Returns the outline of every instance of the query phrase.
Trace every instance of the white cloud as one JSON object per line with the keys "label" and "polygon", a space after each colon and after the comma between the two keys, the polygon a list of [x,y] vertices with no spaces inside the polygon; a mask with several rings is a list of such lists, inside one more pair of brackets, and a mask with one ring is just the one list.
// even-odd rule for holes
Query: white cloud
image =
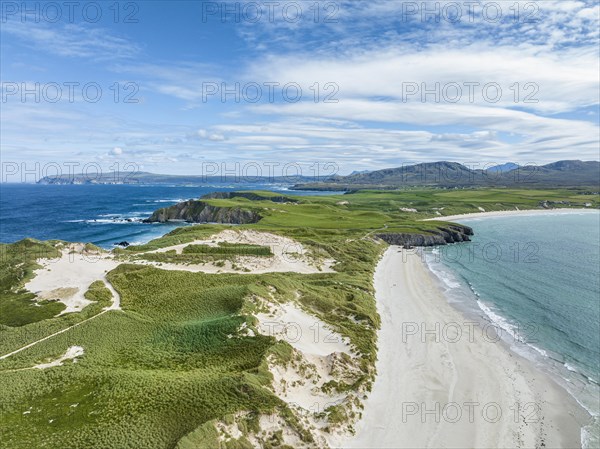
{"label": "white cloud", "polygon": [[[3,104],[2,156],[53,160],[68,159],[73,153],[85,161],[126,159],[157,172],[193,173],[202,161],[255,161],[298,162],[335,161],[347,171],[434,160],[544,162],[569,158],[598,159],[598,123],[590,108],[599,106],[598,19],[600,12],[597,2],[571,1],[540,2],[539,22],[531,24],[498,23],[424,24],[417,17],[401,23],[396,2],[374,0],[367,2],[341,2],[336,24],[305,22],[295,26],[280,23],[241,27],[246,38],[264,45],[248,59],[241,60],[234,70],[218,70],[217,65],[194,61],[146,59],[142,64],[130,57],[141,53],[140,46],[99,28],[77,26],[5,23],[1,32],[15,41],[53,56],[85,58],[112,62],[105,68],[126,78],[133,77],[148,100],[141,109],[126,105]],[[217,95],[212,103],[202,104],[202,85],[207,81],[219,83],[280,81],[301,83],[305,100],[312,100],[311,85],[332,82],[339,86],[338,103],[304,101],[294,104],[221,104]],[[427,88],[465,82],[500,83],[504,93],[497,103],[486,101],[479,88],[472,103],[466,89],[457,104],[443,98],[438,101],[414,95],[403,103],[403,83],[425,83]],[[538,86],[537,103],[523,103],[525,95],[533,91],[524,85],[531,82]],[[513,83],[520,83],[519,102],[514,101]]]}
{"label": "white cloud", "polygon": [[2,32],[16,37],[26,46],[36,50],[43,49],[51,54],[66,57],[90,58],[96,60],[107,60],[114,61],[121,58],[130,58],[140,53],[140,47],[124,37],[115,35],[108,30],[98,27],[82,26],[74,23],[68,24],[57,23],[53,24],[27,22],[11,19],[2,24]]}
{"label": "white cloud", "polygon": [[135,76],[138,81],[151,91],[156,92],[182,100],[193,106],[204,103],[209,99],[214,98],[218,101],[221,96],[211,97],[207,93],[215,86],[219,90],[224,78],[218,74],[217,67],[206,63],[183,61],[176,62],[166,61],[162,63],[147,63],[117,64],[112,68],[117,72]]}
{"label": "white cloud", "polygon": [[[501,47],[488,43],[478,43],[459,49],[450,49],[441,45],[418,51],[402,48],[386,48],[345,58],[332,57],[326,58],[273,56],[255,63],[247,75],[249,79],[270,79],[284,84],[292,81],[300,84],[305,92],[310,93],[310,86],[317,82],[323,87],[328,83],[334,83],[340,88],[335,97],[343,102],[347,99],[378,97],[388,97],[396,101],[423,101],[424,90],[439,90],[441,103],[449,103],[457,98],[459,103],[484,105],[502,107],[521,107],[547,113],[557,113],[597,104],[600,93],[598,78],[600,67],[597,48],[579,48],[550,52],[528,45],[516,47]],[[496,94],[493,83],[497,83],[503,91],[497,103],[491,103]],[[467,83],[479,83],[471,91]],[[430,94],[424,100],[430,102],[436,100]],[[415,94],[410,94],[412,86],[419,90]],[[482,90],[487,84],[489,91]]]}
{"label": "white cloud", "polygon": [[222,134],[214,132],[210,132],[205,129],[199,129],[187,135],[188,140],[201,140],[208,139],[206,140],[217,142],[225,140],[225,136]]}

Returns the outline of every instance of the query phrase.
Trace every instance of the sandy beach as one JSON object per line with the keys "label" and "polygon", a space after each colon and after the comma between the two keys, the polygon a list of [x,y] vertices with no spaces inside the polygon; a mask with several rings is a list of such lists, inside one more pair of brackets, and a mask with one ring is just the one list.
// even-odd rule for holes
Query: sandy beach
{"label": "sandy beach", "polygon": [[446,301],[434,275],[428,270],[418,254],[390,246],[379,263],[375,277],[376,300],[383,323],[379,334],[378,373],[372,392],[366,401],[363,418],[356,424],[356,436],[335,443],[340,448],[504,448],[527,447],[569,448],[580,447],[581,427],[588,419],[588,415],[567,392],[526,360],[515,354],[480,326],[468,321]]}
{"label": "sandy beach", "polygon": [[548,215],[559,215],[585,213],[598,213],[598,209],[593,209],[589,208],[585,209],[581,208],[571,208],[573,209],[564,208],[562,209],[537,209],[497,211],[482,212],[474,213],[445,216],[441,216],[423,220],[424,221],[460,221],[460,219],[484,218],[493,217],[516,216]]}

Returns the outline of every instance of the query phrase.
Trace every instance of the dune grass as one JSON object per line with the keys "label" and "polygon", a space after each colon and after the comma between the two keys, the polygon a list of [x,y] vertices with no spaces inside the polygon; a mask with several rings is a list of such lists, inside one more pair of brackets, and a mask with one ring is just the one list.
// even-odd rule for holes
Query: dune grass
{"label": "dune grass", "polygon": [[220,242],[217,246],[201,245],[189,245],[183,248],[183,254],[198,254],[221,255],[233,255],[256,256],[262,256],[267,257],[273,255],[269,247],[259,245],[245,244],[235,244],[224,242]]}
{"label": "dune grass", "polygon": [[40,268],[36,261],[40,259],[60,258],[60,253],[51,242],[41,242],[30,239],[25,239],[14,244],[0,244],[0,325],[15,327],[20,326],[50,318],[63,311],[66,305],[55,301],[34,301],[35,295],[23,289],[25,283],[33,277],[35,269]]}
{"label": "dune grass", "polygon": [[49,355],[60,355],[73,343],[85,347],[85,354],[78,363],[43,371],[3,371],[0,401],[3,405],[0,427],[3,438],[1,447],[105,447],[110,448],[133,447],[155,448],[174,447],[178,440],[205,422],[241,410],[269,413],[282,404],[265,386],[271,380],[261,367],[266,353],[274,343],[272,338],[263,336],[230,338],[247,318],[238,314],[249,286],[245,277],[222,279],[202,274],[163,271],[153,268],[122,265],[110,274],[110,280],[121,293],[123,312],[112,311],[66,333],[55,337],[0,363],[0,369],[24,368]]}
{"label": "dune grass", "polygon": [[[288,407],[269,390],[271,380],[266,361],[269,356],[284,360],[290,356],[289,346],[262,335],[249,336],[238,331],[244,323],[251,329],[257,307],[254,298],[270,298],[274,301],[293,301],[346,337],[358,354],[363,374],[352,388],[368,389],[373,379],[376,356],[376,332],[379,325],[372,281],[376,263],[386,245],[371,239],[375,232],[428,232],[440,223],[422,222],[422,218],[460,213],[537,207],[540,201],[592,202],[598,208],[597,196],[581,195],[579,191],[548,191],[493,189],[468,190],[410,189],[399,192],[364,192],[323,197],[292,197],[297,203],[282,203],[238,197],[206,201],[222,205],[261,209],[261,222],[232,228],[271,232],[297,240],[315,257],[335,259],[334,273],[209,274],[162,270],[152,267],[124,263],[108,274],[108,279],[121,295],[121,310],[109,312],[0,362],[0,448],[141,448],[150,449],[215,447],[217,436],[213,423],[238,413],[245,413],[244,428],[256,430],[259,415],[277,413],[295,427],[307,442],[311,440]],[[0,354],[4,354],[99,313],[111,300],[110,292],[101,281],[91,285],[86,297],[94,302],[81,312],[55,317],[63,309],[54,304],[31,305],[34,295],[21,289],[36,267],[38,257],[57,257],[55,243],[28,240],[0,247]],[[228,257],[245,253],[268,257],[270,249],[255,245],[192,246],[181,255],[146,252],[210,237],[232,226],[216,225],[183,226],[147,244],[114,251],[136,257],[176,257],[175,263],[206,257]],[[27,369],[44,360],[60,356],[72,345],[82,346],[86,353],[76,361],[45,370]],[[346,420],[345,409],[336,406],[327,411],[331,423]],[[241,439],[233,443],[243,448],[248,441]],[[264,443],[276,447],[278,439]]]}
{"label": "dune grass", "polygon": [[[0,394],[0,432],[4,435],[0,447],[102,447],[111,448],[132,447],[157,448],[174,447],[198,429],[209,421],[238,412],[285,414],[286,406],[265,387],[270,384],[270,376],[266,370],[265,360],[269,353],[282,353],[274,339],[264,336],[235,336],[242,323],[253,324],[248,314],[254,305],[246,299],[256,295],[265,297],[273,293],[279,301],[292,300],[299,294],[302,305],[351,338],[352,343],[364,354],[364,368],[368,371],[375,354],[375,328],[378,319],[370,292],[370,275],[334,274],[298,275],[281,274],[255,275],[189,273],[122,264],[107,276],[121,295],[122,311],[111,311],[96,319],[0,362],[2,376]],[[10,371],[29,367],[48,357],[57,357],[74,344],[85,347],[85,354],[78,362],[46,370]],[[105,287],[97,283],[92,285],[87,297],[107,301]],[[356,242],[357,247],[347,253],[349,259],[374,243]],[[348,318],[364,319],[365,327]],[[370,253],[375,259],[378,252],[374,247]],[[359,262],[355,274],[364,268]]]}

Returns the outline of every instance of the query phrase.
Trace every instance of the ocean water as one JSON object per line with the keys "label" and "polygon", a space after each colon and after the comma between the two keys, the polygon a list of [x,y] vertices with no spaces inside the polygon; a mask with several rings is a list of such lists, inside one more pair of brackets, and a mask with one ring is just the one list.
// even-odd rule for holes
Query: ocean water
{"label": "ocean water", "polygon": [[0,242],[11,243],[27,237],[43,240],[56,239],[77,242],[90,242],[105,248],[112,248],[114,243],[125,241],[134,244],[140,244],[161,236],[175,228],[185,224],[145,224],[140,221],[149,217],[154,210],[216,191],[268,190],[297,195],[319,194],[320,192],[289,191],[286,185],[253,185],[247,184],[229,185],[191,186],[149,185],[145,186],[119,185],[47,185],[25,184],[0,184]]}
{"label": "ocean water", "polygon": [[514,351],[528,358],[549,374],[571,393],[593,416],[593,423],[582,430],[583,447],[599,447],[600,381],[600,214],[597,210],[582,213],[475,218],[458,220],[474,228],[475,234],[472,242],[437,248],[426,253],[426,259],[429,266],[443,283],[448,301],[469,314],[475,314],[491,324]]}

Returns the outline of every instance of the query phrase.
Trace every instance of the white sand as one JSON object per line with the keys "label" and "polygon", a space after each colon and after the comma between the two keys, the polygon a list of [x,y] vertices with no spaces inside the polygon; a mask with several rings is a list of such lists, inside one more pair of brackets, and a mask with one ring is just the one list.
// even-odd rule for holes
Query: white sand
{"label": "white sand", "polygon": [[[79,323],[24,346],[8,354],[0,356],[0,360],[14,355],[54,336],[58,335],[112,310],[120,310],[120,296],[107,279],[105,275],[123,262],[114,259],[110,253],[86,253],[84,244],[72,243],[62,250],[62,256],[57,259],[38,259],[41,268],[36,270],[32,279],[26,283],[24,287],[35,294],[38,300],[58,300],[67,306],[60,314],[79,312],[92,302],[86,299],[84,295],[94,281],[102,280],[113,295],[113,303],[98,314]],[[228,260],[223,268],[212,264],[192,265],[156,263],[145,261],[135,261],[136,264],[154,266],[161,269],[211,273],[233,272],[239,273],[295,272],[307,274],[311,273],[332,272],[333,260],[315,261],[300,243],[288,238],[272,234],[253,231],[236,231],[226,230],[205,241],[197,241],[161,249],[155,252],[163,252],[173,249],[180,254],[184,246],[191,244],[206,244],[215,245],[220,242],[255,244],[269,246],[273,253],[273,257],[264,257],[241,256],[235,262],[241,268],[245,268],[250,271],[236,270]]]}
{"label": "white sand", "polygon": [[253,274],[275,272],[293,272],[305,274],[329,272],[335,271],[330,267],[336,262],[330,259],[318,261],[313,258],[302,244],[292,239],[274,234],[249,230],[225,230],[205,240],[199,240],[163,248],[151,252],[162,253],[173,250],[179,255],[187,245],[201,245],[216,246],[220,243],[249,244],[270,247],[273,257],[235,256],[235,264],[238,268],[234,267],[231,261],[225,261],[225,265],[221,267],[209,262],[205,264],[188,264],[160,263],[145,261],[136,261],[136,263],[155,266],[167,270],[183,270],[192,272]]}
{"label": "white sand", "polygon": [[106,274],[120,264],[105,253],[97,254],[91,254],[84,252],[81,245],[71,245],[62,251],[62,257],[55,259],[41,259],[37,262],[43,267],[35,271],[35,276],[24,285],[26,289],[36,294],[37,299],[57,300],[67,305],[61,314],[79,312],[92,302],[84,297],[90,285],[97,280],[104,280]]}
{"label": "white sand", "polygon": [[280,304],[269,304],[272,312],[268,314],[264,313],[257,314],[259,332],[287,342],[294,348],[293,361],[285,365],[269,360],[269,369],[273,376],[273,389],[276,395],[285,402],[310,426],[321,447],[327,446],[327,433],[322,430],[328,423],[317,415],[329,407],[340,404],[348,399],[348,393],[324,392],[322,388],[324,384],[331,381],[344,382],[345,376],[355,374],[359,370],[355,365],[355,359],[343,361],[342,353],[352,357],[355,355],[346,339],[334,331],[324,322],[302,310],[293,303]]}
{"label": "white sand", "polygon": [[[491,448],[542,447],[542,443],[549,448],[579,447],[581,425],[587,415],[566,392],[525,360],[509,351],[502,343],[486,340],[480,327],[469,334],[465,318],[448,304],[431,273],[415,253],[401,253],[397,247],[390,247],[378,265],[375,277],[376,299],[382,320],[377,367],[378,374],[371,394],[366,401],[363,419],[356,424],[357,435],[338,442],[341,448]],[[448,323],[458,323],[462,335]],[[423,330],[434,330],[434,335],[426,336]],[[499,409],[503,415],[493,423]]]}
{"label": "white sand", "polygon": [[84,352],[84,348],[80,346],[70,346],[64,355],[50,362],[39,364],[34,366],[33,368],[38,369],[45,369],[58,366],[62,366],[64,361],[68,360],[72,360],[76,361],[77,358],[83,356]]}
{"label": "white sand", "polygon": [[259,329],[261,334],[268,335],[287,342],[293,347],[305,354],[310,354],[320,356],[327,356],[335,352],[351,353],[350,347],[346,339],[334,331],[325,323],[316,317],[305,312],[292,303],[277,305],[272,314],[261,313],[256,315],[259,321]]}
{"label": "white sand", "polygon": [[475,213],[443,216],[422,220],[425,221],[460,221],[460,219],[465,219],[494,217],[517,216],[549,215],[565,215],[567,214],[598,213],[598,209],[585,209],[579,208],[567,209],[561,208],[563,209],[543,209],[521,210],[495,211]]}

